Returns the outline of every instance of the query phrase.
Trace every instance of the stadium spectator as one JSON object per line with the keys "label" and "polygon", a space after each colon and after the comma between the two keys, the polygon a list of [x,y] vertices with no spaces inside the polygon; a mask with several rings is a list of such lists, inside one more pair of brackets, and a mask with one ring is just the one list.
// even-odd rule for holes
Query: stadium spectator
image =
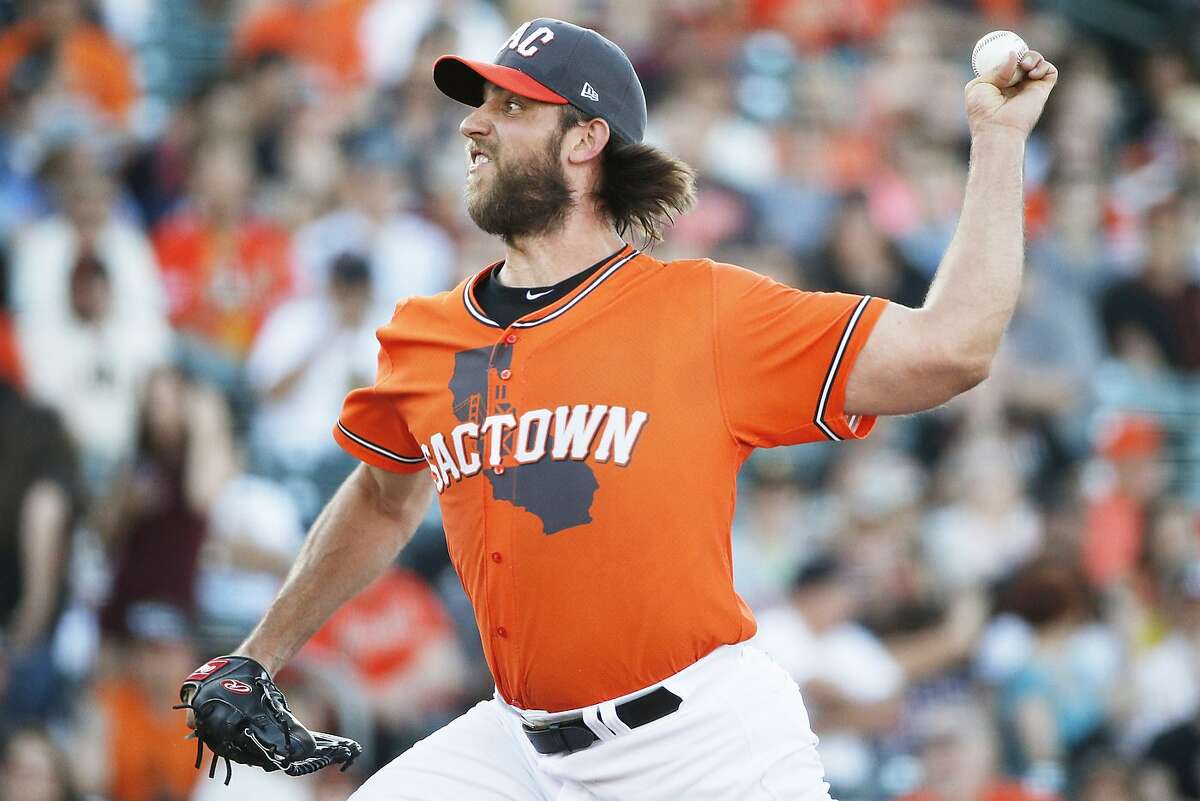
{"label": "stadium spectator", "polygon": [[129,55],[101,28],[89,21],[83,0],[40,0],[27,3],[32,13],[0,34],[0,86],[8,88],[37,74],[44,89],[84,101],[119,124],[125,124],[138,94]]}
{"label": "stadium spectator", "polygon": [[1146,368],[1160,369],[1169,368],[1193,373],[1200,369],[1200,286],[1191,273],[1196,250],[1198,224],[1184,199],[1170,198],[1150,209],[1146,215],[1147,245],[1146,257],[1139,275],[1113,284],[1105,291],[1101,301],[1101,314],[1110,350],[1125,361]]}
{"label": "stadium spectator", "polygon": [[[997,709],[1002,725],[1014,735],[1013,770],[1036,781],[1046,781],[1054,789],[1074,786],[1091,756],[1114,743],[1115,735],[1109,724],[1116,691],[1125,660],[1120,641],[1112,630],[1090,619],[1086,580],[1072,566],[1041,560],[1027,565],[1007,587],[1007,606],[1029,629],[1030,638],[1023,653],[1009,655],[1017,664],[998,684]],[[1058,776],[1061,783],[1050,781],[1046,776]]]}
{"label": "stadium spectator", "polygon": [[1037,554],[1042,542],[1042,520],[1023,492],[1023,480],[1014,447],[996,436],[981,435],[964,439],[956,452],[949,456],[944,467],[951,502],[931,513],[926,520],[923,543],[927,562],[946,586],[954,588],[1000,581]]}
{"label": "stadium spectator", "polygon": [[90,252],[111,267],[117,311],[121,317],[162,319],[166,302],[156,260],[146,236],[138,225],[120,212],[109,154],[81,138],[48,152],[41,164],[40,174],[56,203],[56,212],[27,227],[16,240],[11,263],[12,303],[17,314],[35,321],[56,322],[71,316],[68,287],[72,271],[80,255]]}
{"label": "stadium spectator", "polygon": [[163,323],[147,315],[141,319],[116,317],[112,273],[94,254],[81,253],[71,273],[69,293],[72,316],[66,320],[37,323],[30,321],[22,330],[30,393],[54,404],[81,450],[86,481],[93,488],[105,483],[118,463],[129,455],[134,443],[138,393],[150,370],[166,361],[170,333]]}
{"label": "stadium spectator", "polygon": [[201,632],[206,639],[228,645],[223,650],[232,650],[250,631],[274,598],[303,541],[304,533],[298,508],[292,497],[283,487],[267,478],[242,472],[232,478],[221,487],[212,504],[200,564],[197,589]]}
{"label": "stadium spectator", "polygon": [[815,284],[837,291],[885,297],[911,307],[920,307],[929,282],[904,261],[899,248],[872,222],[866,196],[853,195],[843,199],[840,213],[834,220],[826,251],[816,262],[820,270],[815,277]]}
{"label": "stadium spectator", "polygon": [[[1200,562],[1193,560],[1176,567],[1167,584],[1161,606],[1166,629],[1157,643],[1136,656],[1131,667],[1131,694],[1128,717],[1124,722],[1122,733],[1126,750],[1142,751],[1167,731],[1185,724],[1200,711],[1200,679],[1195,670],[1194,656],[1200,639]],[[1165,759],[1165,754],[1173,749],[1171,743],[1187,737],[1187,727],[1179,730],[1161,746],[1158,753]]]}
{"label": "stadium spectator", "polygon": [[64,712],[61,702],[61,677],[53,662],[52,637],[65,601],[70,536],[79,503],[74,452],[55,413],[19,395],[12,386],[0,381],[0,504],[0,731],[19,722],[36,720]]}
{"label": "stadium spectator", "polygon": [[111,674],[99,677],[92,689],[85,729],[77,744],[85,791],[121,801],[186,801],[199,775],[193,765],[196,753],[194,741],[184,739],[185,729],[179,714],[170,708],[178,699],[178,675],[185,675],[194,665],[194,652],[186,615],[182,610],[156,602],[139,602],[124,608],[117,635],[119,645]]}
{"label": "stadium spectator", "polygon": [[338,206],[299,230],[295,238],[298,284],[314,291],[327,285],[330,269],[339,255],[348,252],[363,254],[369,267],[373,301],[379,310],[390,310],[397,303],[410,296],[432,294],[449,288],[454,280],[456,251],[445,230],[404,206],[411,194],[397,179],[397,170],[384,143],[363,137],[349,148],[345,174],[340,181]]}
{"label": "stadium spectator", "polygon": [[276,223],[252,213],[253,169],[249,151],[242,142],[223,140],[204,143],[196,155],[190,182],[190,205],[163,220],[154,232],[154,242],[167,290],[172,325],[206,349],[228,361],[241,362],[266,316],[289,293],[292,283],[288,233]]}
{"label": "stadium spectator", "polygon": [[142,230],[115,211],[115,186],[101,153],[87,143],[79,142],[52,153],[42,171],[58,200],[61,211],[30,226],[17,240],[12,259],[12,293],[26,383],[31,394],[56,408],[80,447],[89,486],[105,484],[114,465],[127,456],[133,445],[137,394],[148,370],[166,360],[172,337],[166,321],[165,297],[154,254]]}
{"label": "stadium spectator", "polygon": [[108,634],[121,632],[131,607],[144,602],[168,603],[194,622],[196,604],[195,591],[199,557],[206,531],[208,513],[218,492],[234,473],[234,459],[231,426],[223,399],[211,390],[190,384],[172,367],[156,370],[147,381],[139,422],[138,447],[131,462],[118,477],[111,492],[111,506],[105,516],[105,533],[114,569],[111,593],[101,615],[101,626]]}
{"label": "stadium spectator", "polygon": [[55,744],[46,732],[36,729],[20,729],[7,734],[0,750],[0,801],[83,801],[75,788],[67,755]]}
{"label": "stadium spectator", "polygon": [[1163,492],[1169,477],[1161,460],[1164,434],[1160,425],[1150,416],[1139,414],[1125,414],[1108,419],[1098,433],[1097,452],[1107,470],[1092,492],[1088,505],[1081,546],[1081,558],[1089,579],[1096,587],[1104,587],[1128,577],[1143,550],[1147,509]]}
{"label": "stadium spectator", "polygon": [[956,705],[948,704],[928,710],[920,723],[921,755],[924,777],[921,788],[898,801],[1055,801],[1056,796],[1033,791],[1016,782],[1003,778],[999,761],[999,746],[997,734],[984,710],[976,704],[960,702]]}
{"label": "stadium spectator", "polygon": [[827,779],[838,795],[868,792],[874,778],[873,738],[884,735],[898,724],[901,696],[906,680],[902,667],[872,633],[854,621],[862,591],[837,557],[823,554],[806,563],[795,574],[787,604],[760,612],[755,644],[773,657],[801,688],[814,727],[822,733],[820,751]]}
{"label": "stadium spectator", "polygon": [[416,573],[402,568],[391,568],[339,611],[317,633],[300,656],[339,671],[348,670],[374,712],[382,754],[400,753],[421,738],[424,732],[453,717],[454,710],[462,701],[467,669],[450,617],[433,589]]}
{"label": "stadium spectator", "polygon": [[372,279],[366,260],[356,254],[344,253],[334,258],[323,277],[324,290],[316,294],[294,298],[276,309],[267,320],[246,363],[246,373],[259,401],[250,436],[252,461],[258,469],[293,485],[307,486],[303,512],[306,520],[316,514],[315,497],[332,491],[353,466],[327,435],[331,413],[335,417],[347,390],[372,380],[376,369],[378,346],[374,333],[380,321],[388,316],[372,301]]}

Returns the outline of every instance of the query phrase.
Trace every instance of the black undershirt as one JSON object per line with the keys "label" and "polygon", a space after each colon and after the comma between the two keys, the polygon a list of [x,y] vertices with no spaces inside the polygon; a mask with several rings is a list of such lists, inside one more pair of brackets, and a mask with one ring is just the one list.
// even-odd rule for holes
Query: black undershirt
{"label": "black undershirt", "polygon": [[553,303],[568,294],[583,283],[603,266],[611,262],[616,255],[626,248],[623,244],[621,249],[583,270],[551,286],[539,287],[511,287],[503,285],[497,280],[503,264],[490,271],[479,281],[474,290],[475,298],[488,317],[505,329],[518,319]]}

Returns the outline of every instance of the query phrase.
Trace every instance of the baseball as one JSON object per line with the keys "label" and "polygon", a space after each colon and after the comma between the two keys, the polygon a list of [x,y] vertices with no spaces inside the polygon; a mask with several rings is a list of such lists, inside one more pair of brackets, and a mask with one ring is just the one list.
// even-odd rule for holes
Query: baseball
{"label": "baseball", "polygon": [[[1016,52],[1018,59],[1022,58],[1029,49],[1021,37],[1011,31],[999,30],[987,34],[975,44],[972,54],[972,68],[977,77],[986,77],[1001,69],[1012,52]],[[1011,87],[1021,81],[1025,76],[1025,71],[1018,65],[1005,86]]]}

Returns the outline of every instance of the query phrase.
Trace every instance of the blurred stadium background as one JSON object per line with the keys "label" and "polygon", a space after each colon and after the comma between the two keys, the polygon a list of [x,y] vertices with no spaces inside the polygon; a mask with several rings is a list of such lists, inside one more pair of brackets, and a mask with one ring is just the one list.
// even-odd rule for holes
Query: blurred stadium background
{"label": "blurred stadium background", "polygon": [[1023,298],[990,381],[936,413],[883,421],[866,443],[759,452],[742,473],[734,538],[737,588],[759,613],[762,640],[804,688],[830,780],[840,801],[1015,801],[1038,798],[1165,801],[1200,797],[1200,6],[1193,0],[661,0],[8,0],[0,7],[0,801],[345,798],[372,769],[491,691],[464,594],[448,564],[435,508],[395,570],[342,611],[279,679],[306,722],[362,739],[369,751],[354,771],[295,780],[241,768],[228,789],[197,774],[174,700],[179,681],[201,658],[233,648],[265,608],[317,511],[352,466],[328,433],[345,392],[373,377],[376,328],[400,297],[443,290],[503,253],[469,223],[460,204],[466,161],[456,127],[464,112],[434,90],[428,68],[443,51],[488,58],[520,20],[550,14],[592,26],[621,43],[637,65],[651,103],[651,139],[694,164],[702,176],[699,207],[671,230],[660,257],[713,255],[802,287],[864,292],[918,305],[956,222],[968,150],[961,96],[972,42],[990,29],[1013,28],[1060,66],[1063,78],[1027,151],[1028,268]]}

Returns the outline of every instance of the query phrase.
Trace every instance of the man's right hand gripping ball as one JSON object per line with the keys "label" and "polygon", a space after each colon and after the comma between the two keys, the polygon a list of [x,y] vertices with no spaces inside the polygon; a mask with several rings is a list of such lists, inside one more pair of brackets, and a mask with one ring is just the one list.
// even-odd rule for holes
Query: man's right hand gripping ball
{"label": "man's right hand gripping ball", "polygon": [[173,708],[189,710],[189,722],[198,741],[196,767],[200,768],[205,744],[213,753],[208,776],[214,777],[218,756],[226,759],[226,785],[232,776],[231,761],[260,767],[267,771],[282,770],[292,776],[306,775],[332,764],[341,764],[343,772],[363,750],[354,740],[309,730],[291,713],[283,694],[273,682],[265,668],[253,659],[231,655],[211,659],[187,677],[180,690],[181,704]]}

